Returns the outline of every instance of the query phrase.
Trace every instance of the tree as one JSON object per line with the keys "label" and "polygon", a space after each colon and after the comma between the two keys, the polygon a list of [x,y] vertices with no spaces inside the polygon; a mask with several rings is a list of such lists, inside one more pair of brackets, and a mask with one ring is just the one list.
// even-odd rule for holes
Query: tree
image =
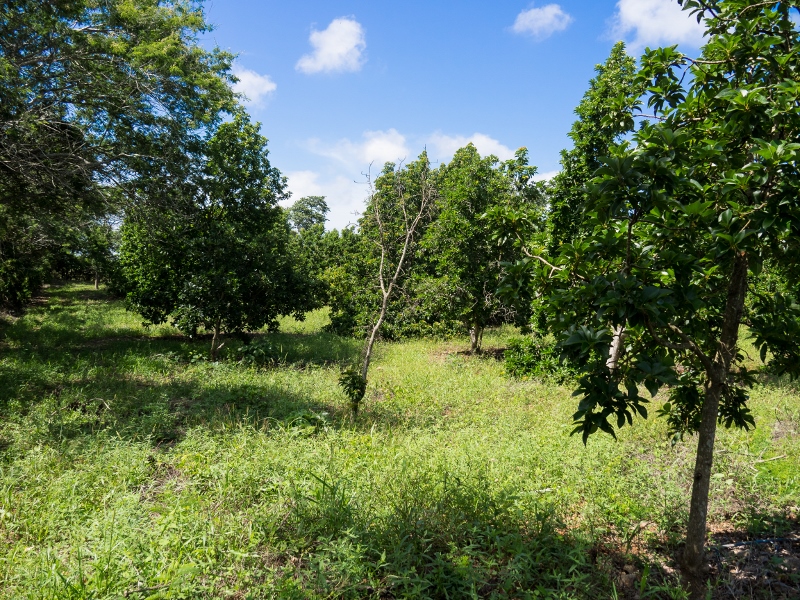
{"label": "tree", "polygon": [[[228,72],[233,55],[218,50],[206,51],[197,44],[197,36],[208,30],[199,3],[189,0],[22,0],[0,4],[0,207],[37,228],[35,249],[25,241],[26,235],[16,228],[4,228],[2,245],[19,253],[24,246],[37,253],[60,247],[62,240],[58,235],[72,226],[105,216],[110,197],[122,192],[128,207],[143,201],[164,203],[172,199],[165,192],[195,172],[205,133],[220,124],[223,112],[232,111],[235,100],[229,84],[235,80]],[[22,299],[32,291],[25,286],[11,295]],[[36,260],[23,259],[14,263],[19,270]],[[11,277],[19,281],[33,281],[22,272]]]}
{"label": "tree", "polygon": [[51,260],[53,273],[64,279],[93,281],[96,290],[101,280],[115,280],[119,241],[118,218],[110,219],[94,219],[68,228],[60,237],[64,238],[60,251],[54,252]]}
{"label": "tree", "polygon": [[298,199],[290,208],[288,215],[289,220],[295,230],[299,232],[305,231],[315,226],[319,226],[324,227],[329,209],[324,196],[309,196]]}
{"label": "tree", "polygon": [[328,303],[329,298],[326,271],[343,259],[342,252],[347,252],[341,245],[342,240],[338,231],[324,231],[324,225],[329,210],[323,196],[303,197],[294,203],[287,212],[288,221],[293,227],[290,236],[289,252],[295,263],[296,270],[304,275],[308,281],[307,291],[314,299],[313,304],[322,306]]}
{"label": "tree", "polygon": [[313,294],[308,293],[309,279],[295,268],[289,250],[289,230],[284,211],[276,203],[286,197],[284,177],[268,161],[265,139],[243,114],[238,114],[233,121],[222,125],[208,143],[203,186],[182,212],[174,211],[159,217],[160,226],[154,227],[152,221],[131,221],[123,227],[122,261],[123,271],[130,282],[127,297],[129,304],[152,322],[161,322],[170,317],[183,332],[190,333],[202,326],[213,333],[210,354],[216,360],[221,334],[274,326],[278,315],[293,314],[301,318],[304,312],[316,307]]}
{"label": "tree", "polygon": [[550,253],[556,253],[560,244],[572,242],[581,232],[587,198],[587,186],[596,170],[600,167],[602,157],[606,156],[621,136],[633,129],[633,109],[641,91],[636,86],[636,61],[626,53],[624,42],[617,42],[605,63],[594,68],[598,76],[589,81],[589,87],[575,111],[579,118],[572,126],[569,136],[574,144],[573,149],[561,151],[561,171],[552,179],[549,188],[550,218]]}
{"label": "tree", "polygon": [[49,255],[52,249],[51,244],[39,222],[31,215],[18,213],[6,206],[0,205],[0,308],[20,309],[32,297],[45,281],[49,273]]}
{"label": "tree", "polygon": [[427,153],[423,152],[416,161],[398,169],[393,163],[387,163],[372,189],[365,213],[360,222],[364,239],[372,241],[377,260],[371,263],[373,284],[379,291],[379,302],[374,310],[374,319],[369,330],[362,355],[361,365],[344,370],[340,378],[340,383],[350,398],[353,418],[357,416],[360,402],[365,393],[373,350],[390,307],[390,300],[407,279],[409,269],[438,194],[435,182],[435,172],[431,170]]}
{"label": "tree", "polygon": [[683,6],[705,20],[708,38],[700,57],[692,60],[672,47],[645,51],[638,83],[647,86],[652,118],[633,137],[633,143],[615,148],[596,174],[587,210],[592,234],[562,246],[556,270],[541,265],[541,278],[554,277],[559,288],[549,297],[552,321],[563,336],[562,346],[584,366],[577,393],[580,397],[573,433],[582,433],[584,442],[597,430],[614,435],[614,427],[632,423],[634,414],[647,418],[647,399],[639,393],[641,384],[654,396],[662,386],[669,385],[669,400],[660,411],[676,434],[698,433],[698,442],[683,567],[696,597],[702,592],[707,506],[717,424],[747,428],[755,424],[747,406],[747,389],[754,379],[738,349],[740,325],[748,325],[764,360],[770,352],[772,368],[783,374],[800,375],[800,310],[795,299],[780,292],[757,294],[750,311],[744,311],[752,281],[766,262],[775,273],[796,274],[800,266],[800,179],[798,168],[800,118],[797,103],[800,97],[798,33],[788,11],[800,2],[753,2],[749,0],[684,0]]}
{"label": "tree", "polygon": [[512,262],[517,256],[515,238],[495,236],[485,222],[486,214],[499,210],[542,210],[541,193],[532,180],[537,168],[527,165],[527,150],[519,149],[514,159],[502,163],[494,156],[481,158],[475,146],[470,144],[456,152],[451,162],[442,169],[439,182],[440,194],[437,204],[437,218],[428,229],[421,245],[432,268],[433,285],[427,286],[427,302],[446,303],[441,308],[448,316],[463,323],[470,333],[471,352],[479,352],[484,328],[494,321],[514,321],[513,311],[499,299],[495,292],[503,275],[505,262]]}

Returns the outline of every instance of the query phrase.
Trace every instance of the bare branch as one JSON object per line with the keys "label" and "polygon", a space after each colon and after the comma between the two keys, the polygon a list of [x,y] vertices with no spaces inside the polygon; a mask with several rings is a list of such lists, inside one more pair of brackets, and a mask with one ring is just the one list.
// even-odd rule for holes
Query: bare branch
{"label": "bare branch", "polygon": [[651,335],[656,343],[666,348],[674,350],[690,350],[696,355],[703,365],[709,374],[713,368],[713,362],[697,345],[693,340],[679,328],[672,324],[665,325],[684,341],[680,344],[670,342],[658,335],[653,325],[647,317],[645,323]]}

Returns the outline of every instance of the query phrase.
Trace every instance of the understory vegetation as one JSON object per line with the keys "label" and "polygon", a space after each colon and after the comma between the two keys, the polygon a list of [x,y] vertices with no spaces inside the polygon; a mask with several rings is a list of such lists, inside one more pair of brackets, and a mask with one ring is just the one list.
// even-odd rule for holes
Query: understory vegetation
{"label": "understory vegetation", "polygon": [[[216,362],[207,360],[207,339],[189,339],[168,325],[145,327],[117,301],[87,284],[52,287],[23,315],[0,324],[0,403],[5,417],[0,425],[0,598],[225,598],[424,597],[683,598],[671,556],[685,529],[695,443],[691,437],[671,445],[664,419],[644,420],[611,436],[593,436],[586,449],[578,436],[571,437],[572,388],[549,379],[511,377],[497,358],[518,333],[510,326],[485,332],[483,355],[470,355],[465,341],[417,340],[379,344],[359,419],[351,422],[347,399],[337,382],[341,367],[359,354],[361,342],[324,332],[328,310],[313,311],[304,322],[283,318],[278,332],[254,334],[249,344],[233,336],[225,337]],[[792,597],[800,588],[797,541],[772,542],[769,560],[738,554],[725,543],[768,538],[797,539],[797,514],[800,501],[800,389],[781,378],[762,374],[750,397],[756,430],[720,429],[712,479],[709,524],[713,575],[709,583],[712,597]],[[756,351],[745,346],[748,361],[756,365]],[[667,398],[658,394],[653,410]]]}
{"label": "understory vegetation", "polygon": [[326,231],[327,216],[343,197],[307,196],[290,201],[289,181],[270,156],[266,132],[249,114],[232,52],[204,46],[210,29],[201,0],[22,0],[0,4],[0,312],[0,354],[0,598],[325,598],[329,597],[800,598],[799,455],[800,299],[800,0],[676,0],[705,31],[698,54],[687,56],[675,46],[646,49],[637,60],[619,41],[596,71],[578,105],[557,175],[543,179],[525,146],[501,159],[468,143],[443,162],[421,154],[366,169],[363,210],[354,226]]}

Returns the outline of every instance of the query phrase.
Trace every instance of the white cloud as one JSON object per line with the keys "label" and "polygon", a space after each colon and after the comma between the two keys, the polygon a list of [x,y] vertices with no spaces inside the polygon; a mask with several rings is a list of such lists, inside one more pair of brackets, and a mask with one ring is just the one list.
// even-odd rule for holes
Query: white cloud
{"label": "white cloud", "polygon": [[386,162],[407,163],[415,159],[424,147],[428,148],[430,158],[435,165],[450,160],[455,151],[471,142],[475,145],[482,156],[493,154],[503,160],[513,157],[515,151],[486,134],[476,133],[470,136],[453,136],[438,132],[432,134],[407,137],[393,128],[386,130],[366,131],[356,140],[344,138],[334,142],[327,143],[319,139],[308,140],[305,145],[307,150],[328,160],[312,170],[287,172],[288,185],[293,197],[283,204],[290,205],[299,198],[311,195],[324,195],[330,208],[329,219],[325,226],[332,228],[341,228],[356,222],[358,217],[353,213],[362,213],[369,190],[365,174],[369,171],[374,181]]}
{"label": "white cloud", "polygon": [[406,142],[406,138],[395,129],[391,129],[384,131],[367,131],[362,134],[362,141],[354,142],[346,138],[328,146],[317,139],[310,140],[308,144],[310,150],[316,154],[334,159],[343,164],[365,170],[373,162],[373,168],[379,169],[387,162],[397,162],[407,159],[410,152]]}
{"label": "white cloud", "polygon": [[325,196],[330,210],[326,224],[327,229],[340,229],[357,222],[359,215],[363,212],[368,191],[365,179],[358,180],[339,175],[325,177],[319,173],[308,170],[287,173],[289,189],[292,193],[292,197],[282,205],[289,206],[299,199],[306,196],[317,195]]}
{"label": "white cloud", "polygon": [[492,154],[503,160],[507,160],[514,157],[514,150],[504,145],[497,140],[481,133],[476,133],[471,136],[450,136],[437,132],[429,137],[429,143],[436,157],[431,156],[432,159],[435,158],[442,160],[453,156],[456,151],[470,143],[474,145],[478,151],[483,157]]}
{"label": "white cloud", "polygon": [[360,140],[355,141],[345,138],[329,144],[317,139],[310,139],[305,146],[314,154],[330,159],[330,164],[320,172],[307,170],[287,173],[288,185],[293,197],[287,204],[304,196],[315,195],[325,196],[330,208],[329,218],[326,227],[339,229],[356,223],[365,206],[365,200],[369,192],[366,175],[368,171],[373,179],[379,174],[385,162],[400,162],[408,159],[410,152],[405,137],[394,128],[383,131],[365,131]]}
{"label": "white cloud", "polygon": [[557,175],[560,171],[557,170],[553,171],[549,171],[536,174],[533,178],[534,181],[548,181]]}
{"label": "white cloud", "polygon": [[363,53],[366,47],[364,31],[361,24],[352,18],[342,17],[333,20],[327,28],[321,31],[315,30],[311,32],[309,40],[313,48],[313,52],[302,56],[296,65],[296,69],[307,74],[312,74],[322,72],[352,72],[360,70],[365,60]]}
{"label": "white cloud", "polygon": [[267,75],[262,75],[252,70],[235,65],[232,69],[233,74],[240,80],[233,86],[233,90],[246,96],[248,102],[253,105],[261,105],[265,99],[273,93],[277,89],[277,84]]}
{"label": "white cloud", "polygon": [[617,39],[622,38],[627,40],[631,50],[638,52],[646,46],[654,47],[661,45],[686,44],[695,47],[702,45],[704,29],[702,23],[697,23],[696,16],[682,10],[675,0],[617,0],[617,11],[612,19],[611,36]]}
{"label": "white cloud", "polygon": [[541,41],[555,33],[565,30],[574,19],[557,4],[549,4],[542,7],[525,10],[521,11],[517,16],[512,29],[515,33],[529,35]]}

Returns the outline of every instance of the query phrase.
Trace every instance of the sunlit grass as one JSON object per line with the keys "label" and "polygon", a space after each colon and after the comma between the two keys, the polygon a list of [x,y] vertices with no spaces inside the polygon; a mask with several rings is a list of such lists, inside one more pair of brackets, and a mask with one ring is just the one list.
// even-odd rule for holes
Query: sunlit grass
{"label": "sunlit grass", "polygon": [[[47,302],[0,330],[0,448],[0,598],[238,597],[515,597],[610,598],[613,568],[589,551],[605,545],[623,553],[675,544],[685,523],[694,440],[670,446],[663,421],[651,420],[620,431],[618,440],[596,435],[586,447],[568,433],[576,402],[568,387],[507,378],[498,359],[466,356],[467,340],[380,343],[359,422],[351,423],[347,401],[336,383],[341,364],[357,357],[361,343],[320,332],[328,317],[320,310],[301,322],[283,318],[280,333],[259,335],[279,349],[280,365],[264,370],[236,362],[237,339],[228,340],[220,363],[206,361],[207,340],[188,340],[168,326],[145,328],[138,317],[85,285],[50,289]],[[754,388],[751,403],[759,427],[752,432],[720,431],[712,490],[711,523],[762,532],[777,531],[799,503],[800,393],[782,380]],[[501,349],[513,330],[487,332],[483,345]]]}

